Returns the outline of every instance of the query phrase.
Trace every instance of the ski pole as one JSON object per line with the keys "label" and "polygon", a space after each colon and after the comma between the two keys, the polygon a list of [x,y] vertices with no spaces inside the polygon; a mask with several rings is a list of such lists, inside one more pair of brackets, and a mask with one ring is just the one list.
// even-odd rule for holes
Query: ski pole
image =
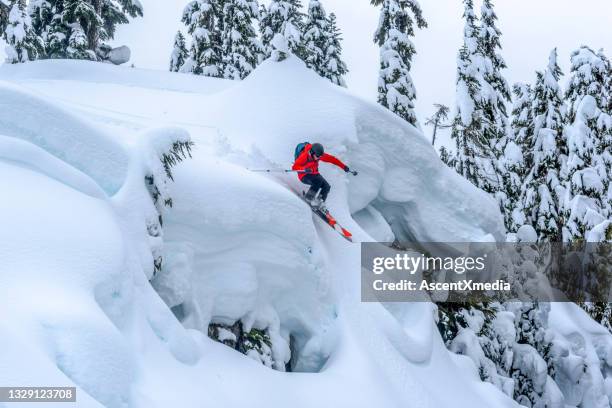
{"label": "ski pole", "polygon": [[275,173],[307,173],[307,171],[301,170],[278,169],[249,169],[250,171],[255,172]]}

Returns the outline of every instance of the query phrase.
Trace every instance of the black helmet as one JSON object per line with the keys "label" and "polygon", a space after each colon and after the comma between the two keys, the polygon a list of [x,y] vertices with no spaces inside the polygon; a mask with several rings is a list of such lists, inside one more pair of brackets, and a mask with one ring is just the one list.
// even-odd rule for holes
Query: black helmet
{"label": "black helmet", "polygon": [[321,157],[324,153],[324,146],[319,143],[315,143],[313,144],[312,144],[310,152],[311,152],[311,154],[318,156],[316,157]]}

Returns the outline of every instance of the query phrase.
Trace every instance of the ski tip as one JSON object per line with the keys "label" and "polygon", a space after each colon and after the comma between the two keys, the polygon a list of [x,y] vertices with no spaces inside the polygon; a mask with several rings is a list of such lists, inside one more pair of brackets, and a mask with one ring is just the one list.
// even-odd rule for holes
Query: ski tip
{"label": "ski tip", "polygon": [[353,242],[352,238],[352,234],[347,230],[343,228],[342,229],[342,233],[345,239],[346,239],[351,242]]}

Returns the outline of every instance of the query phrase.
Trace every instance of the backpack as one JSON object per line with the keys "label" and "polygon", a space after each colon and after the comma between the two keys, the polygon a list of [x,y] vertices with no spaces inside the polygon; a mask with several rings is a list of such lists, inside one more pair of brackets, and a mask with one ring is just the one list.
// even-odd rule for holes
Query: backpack
{"label": "backpack", "polygon": [[294,160],[296,160],[303,151],[308,144],[310,144],[310,142],[304,142],[300,143],[296,146],[294,156]]}

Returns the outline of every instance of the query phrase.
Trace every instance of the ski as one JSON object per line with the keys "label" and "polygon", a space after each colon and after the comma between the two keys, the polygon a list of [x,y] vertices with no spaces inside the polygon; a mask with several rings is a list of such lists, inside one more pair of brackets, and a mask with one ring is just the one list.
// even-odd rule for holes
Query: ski
{"label": "ski", "polygon": [[330,211],[321,211],[318,207],[312,206],[310,202],[304,197],[304,192],[302,192],[301,198],[311,209],[313,213],[317,215],[320,218],[328,225],[337,232],[344,238],[349,242],[353,242],[352,235],[348,230],[341,226],[329,212]]}

